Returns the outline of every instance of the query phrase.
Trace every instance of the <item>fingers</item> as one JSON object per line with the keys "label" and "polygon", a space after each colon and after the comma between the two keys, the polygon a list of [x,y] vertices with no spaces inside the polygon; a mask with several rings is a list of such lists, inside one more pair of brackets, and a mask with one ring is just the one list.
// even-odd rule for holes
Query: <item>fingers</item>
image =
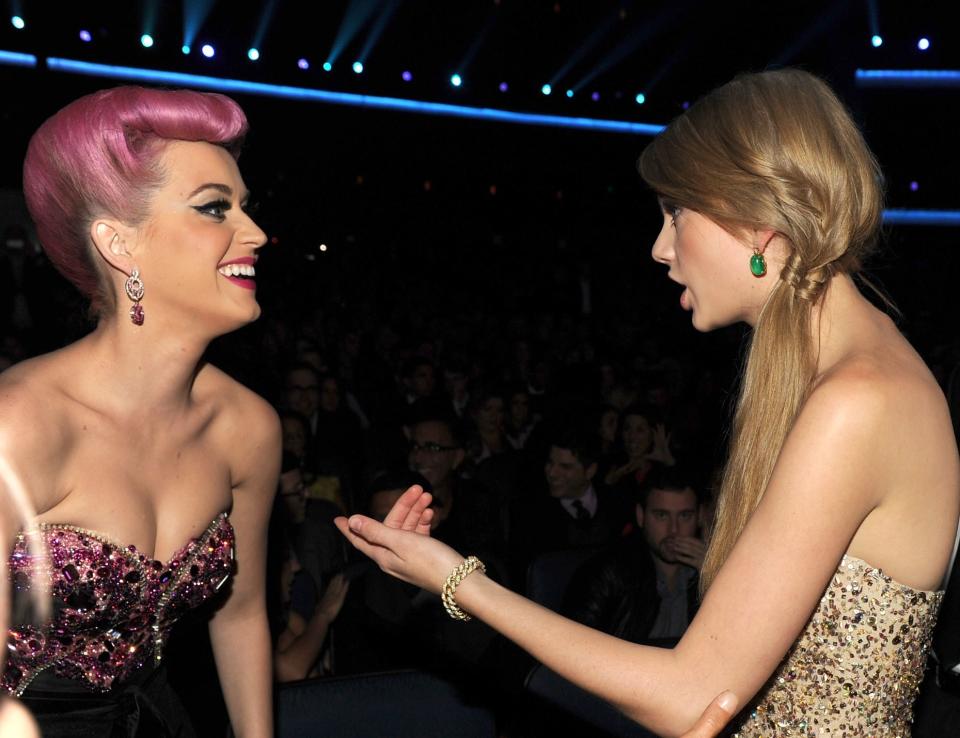
{"label": "fingers", "polygon": [[[424,492],[422,488],[418,485],[413,485],[404,492],[394,505],[384,520],[384,524],[392,528],[399,528],[403,527],[411,516],[417,509]],[[419,507],[419,514],[429,503],[429,499],[426,503]],[[414,529],[416,522],[413,527],[405,529]]]}
{"label": "fingers", "polygon": [[[411,508],[401,526],[403,530],[417,530],[420,525],[422,517],[426,512],[432,502],[432,495],[421,490],[415,502]],[[410,489],[420,489],[415,486]]]}
{"label": "fingers", "polygon": [[719,734],[736,712],[738,701],[735,695],[729,691],[725,691],[716,698],[706,709],[691,730],[684,734],[681,738],[713,738]]}
{"label": "fingers", "polygon": [[430,536],[432,528],[432,522],[434,515],[434,509],[428,508],[423,513],[418,524],[415,529],[418,534]]}
{"label": "fingers", "polygon": [[373,560],[383,568],[386,564],[386,553],[393,553],[386,547],[377,541],[369,540],[370,535],[376,537],[378,533],[375,528],[385,529],[388,533],[391,529],[371,519],[356,514],[349,519],[343,516],[335,518],[334,524],[355,548]]}

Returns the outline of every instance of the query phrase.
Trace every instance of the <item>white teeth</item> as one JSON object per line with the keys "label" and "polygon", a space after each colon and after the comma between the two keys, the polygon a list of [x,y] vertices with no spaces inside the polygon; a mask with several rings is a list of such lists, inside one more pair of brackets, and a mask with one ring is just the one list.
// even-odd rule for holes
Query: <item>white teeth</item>
{"label": "white teeth", "polygon": [[243,264],[228,264],[218,268],[218,272],[223,275],[229,277],[236,277],[240,276],[251,277],[255,277],[255,269],[253,265]]}

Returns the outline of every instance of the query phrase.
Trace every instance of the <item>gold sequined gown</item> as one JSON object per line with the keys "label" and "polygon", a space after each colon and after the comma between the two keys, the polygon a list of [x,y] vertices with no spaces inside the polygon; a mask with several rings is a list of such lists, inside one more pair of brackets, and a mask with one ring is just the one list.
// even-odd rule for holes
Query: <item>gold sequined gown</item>
{"label": "gold sequined gown", "polygon": [[913,704],[923,673],[933,630],[943,593],[917,590],[897,582],[859,559],[845,555],[807,625],[751,708],[733,738],[909,738]]}

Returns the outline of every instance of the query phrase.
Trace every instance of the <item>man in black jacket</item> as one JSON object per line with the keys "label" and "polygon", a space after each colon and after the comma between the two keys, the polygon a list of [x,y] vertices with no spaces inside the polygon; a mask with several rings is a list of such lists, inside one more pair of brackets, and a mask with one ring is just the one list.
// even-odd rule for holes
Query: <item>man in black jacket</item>
{"label": "man in black jacket", "polygon": [[705,552],[705,544],[697,535],[700,502],[693,483],[680,467],[657,467],[652,469],[640,491],[635,510],[638,530],[588,561],[579,569],[567,591],[564,610],[576,620],[621,638],[639,643],[671,644],[680,638],[697,610],[698,576]]}

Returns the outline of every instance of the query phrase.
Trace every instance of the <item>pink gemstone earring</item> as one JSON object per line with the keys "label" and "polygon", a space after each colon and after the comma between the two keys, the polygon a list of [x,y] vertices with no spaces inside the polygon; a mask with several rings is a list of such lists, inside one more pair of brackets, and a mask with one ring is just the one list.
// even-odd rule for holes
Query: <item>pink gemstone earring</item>
{"label": "pink gemstone earring", "polygon": [[144,313],[143,308],[140,302],[144,294],[144,286],[139,274],[139,270],[134,268],[132,274],[126,279],[124,287],[127,296],[134,304],[130,307],[129,315],[132,323],[138,326],[142,325],[144,321]]}

